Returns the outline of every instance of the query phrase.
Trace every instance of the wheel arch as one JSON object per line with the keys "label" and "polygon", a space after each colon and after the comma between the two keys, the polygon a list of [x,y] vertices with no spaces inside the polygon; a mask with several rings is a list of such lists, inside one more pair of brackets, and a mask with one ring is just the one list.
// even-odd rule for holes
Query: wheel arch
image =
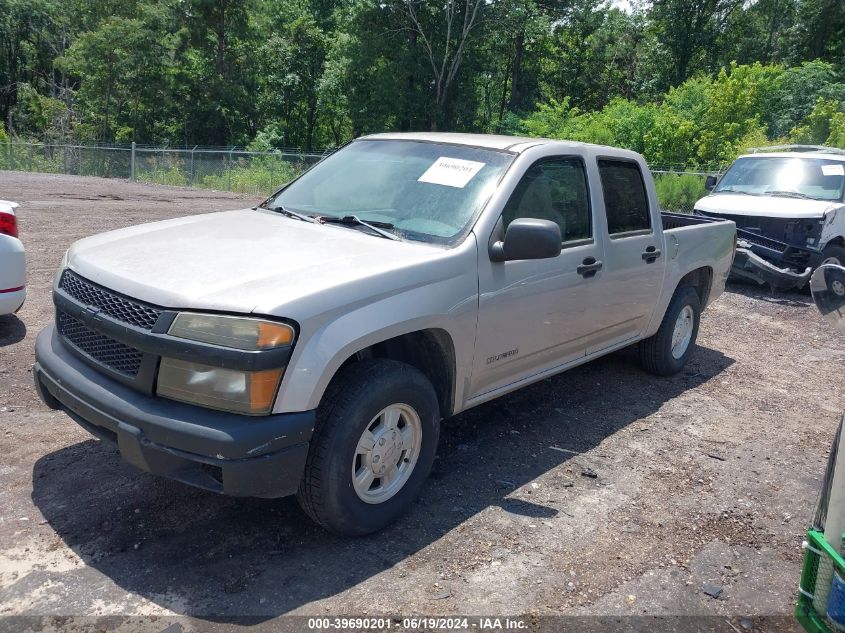
{"label": "wheel arch", "polygon": [[712,268],[708,266],[704,266],[695,269],[685,274],[678,282],[672,296],[681,288],[685,286],[689,286],[695,289],[698,295],[703,310],[707,305],[712,286],[713,276],[713,272]]}
{"label": "wheel arch", "polygon": [[845,247],[845,238],[841,235],[835,235],[834,237],[826,241],[820,251],[822,251],[829,246],[834,246]]}
{"label": "wheel arch", "polygon": [[437,395],[441,418],[454,414],[460,395],[458,391],[457,360],[462,352],[456,349],[457,343],[454,333],[437,324],[415,324],[411,322],[404,328],[395,327],[381,332],[372,332],[338,347],[335,340],[331,355],[322,356],[318,353],[309,353],[310,366],[304,363],[292,367],[290,378],[294,381],[285,385],[284,381],[276,405],[279,411],[285,411],[293,404],[284,398],[295,392],[301,405],[295,406],[297,410],[301,408],[314,409],[318,407],[329,387],[341,370],[355,363],[371,358],[385,358],[403,362],[416,368],[430,381]]}
{"label": "wheel arch", "polygon": [[[662,293],[654,310],[651,320],[643,338],[648,338],[656,333],[670,306],[672,300],[682,287],[692,287],[698,295],[703,312],[710,298],[714,280],[712,266],[699,266],[682,274],[670,292],[667,287]],[[671,281],[667,279],[666,284],[670,287]]]}
{"label": "wheel arch", "polygon": [[442,417],[447,417],[453,413],[455,406],[455,390],[456,356],[454,343],[451,336],[446,330],[439,328],[426,328],[391,337],[369,345],[347,356],[337,369],[329,382],[334,379],[341,370],[350,365],[368,358],[387,358],[411,365],[425,375],[435,389]]}

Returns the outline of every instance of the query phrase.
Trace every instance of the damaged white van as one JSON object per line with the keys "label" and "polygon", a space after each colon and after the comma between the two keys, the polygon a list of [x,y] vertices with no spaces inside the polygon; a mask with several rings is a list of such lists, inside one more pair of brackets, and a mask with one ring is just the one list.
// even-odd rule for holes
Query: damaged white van
{"label": "damaged white van", "polygon": [[737,159],[721,178],[708,177],[707,186],[712,192],[695,204],[696,215],[733,220],[737,225],[739,243],[732,274],[764,284],[769,283],[776,291],[804,287],[813,270],[823,263],[845,264],[845,151],[827,147],[793,145],[758,149]]}

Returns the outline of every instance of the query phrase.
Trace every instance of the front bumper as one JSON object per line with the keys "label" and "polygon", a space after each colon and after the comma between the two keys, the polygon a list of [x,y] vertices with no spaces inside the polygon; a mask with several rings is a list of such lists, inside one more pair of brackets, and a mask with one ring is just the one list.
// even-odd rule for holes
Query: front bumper
{"label": "front bumper", "polygon": [[806,267],[801,273],[788,267],[780,267],[766,259],[756,254],[750,245],[737,247],[731,271],[733,276],[763,284],[769,284],[773,291],[785,291],[803,288],[811,277],[812,267]]}
{"label": "front bumper", "polygon": [[289,495],[296,491],[303,471],[316,416],[314,411],[254,417],[210,410],[143,394],[107,377],[75,357],[61,341],[53,324],[39,334],[36,341],[36,361],[33,372],[37,392],[48,406],[65,410],[71,418],[96,436],[116,443],[124,460],[143,470],[226,495],[274,498]]}
{"label": "front bumper", "polygon": [[[805,233],[798,231],[798,220],[787,221],[769,218],[755,218],[763,227],[750,228],[746,225],[749,217],[724,214],[707,213],[696,210],[695,214],[705,217],[715,217],[733,220],[737,225],[737,234],[738,246],[731,271],[732,277],[753,281],[759,284],[769,284],[774,291],[784,291],[803,288],[807,283],[814,268],[821,262],[822,254],[817,248],[807,246],[794,237],[797,231],[804,239]],[[779,238],[788,233],[792,241],[785,241]],[[813,229],[820,232],[820,228],[813,225]],[[772,237],[775,232],[779,237]]]}

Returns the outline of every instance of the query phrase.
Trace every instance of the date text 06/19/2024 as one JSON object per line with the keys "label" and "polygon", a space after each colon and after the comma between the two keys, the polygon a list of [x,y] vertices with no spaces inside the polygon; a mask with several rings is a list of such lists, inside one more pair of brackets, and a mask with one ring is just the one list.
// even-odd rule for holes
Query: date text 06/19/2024
{"label": "date text 06/19/2024", "polygon": [[391,629],[412,631],[421,630],[522,630],[527,628],[527,623],[519,618],[481,617],[474,618],[458,617],[420,617],[392,618],[385,617],[367,618],[339,618],[321,617],[323,618],[308,618],[308,630],[354,630],[371,629],[378,631]]}

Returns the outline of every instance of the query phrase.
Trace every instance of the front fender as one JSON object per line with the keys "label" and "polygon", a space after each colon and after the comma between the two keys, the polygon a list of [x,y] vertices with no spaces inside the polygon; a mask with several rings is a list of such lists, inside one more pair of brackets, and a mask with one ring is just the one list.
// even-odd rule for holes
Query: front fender
{"label": "front fender", "polygon": [[352,355],[372,345],[404,334],[427,329],[441,329],[451,337],[455,354],[455,373],[454,400],[456,409],[460,409],[464,399],[464,386],[471,372],[474,349],[477,314],[477,274],[474,266],[465,266],[458,275],[384,297],[328,319],[314,331],[303,336],[295,348],[274,406],[274,413],[304,411],[317,408],[329,383],[343,363]]}

